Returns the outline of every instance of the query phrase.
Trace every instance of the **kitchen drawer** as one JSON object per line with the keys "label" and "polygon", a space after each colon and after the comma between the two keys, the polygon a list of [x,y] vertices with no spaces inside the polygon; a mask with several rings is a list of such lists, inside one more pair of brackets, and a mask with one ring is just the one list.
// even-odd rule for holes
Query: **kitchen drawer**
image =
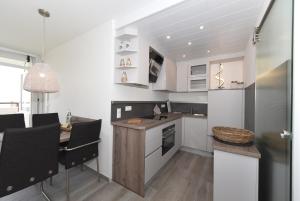
{"label": "kitchen drawer", "polygon": [[162,166],[163,165],[162,160],[162,149],[161,147],[159,148],[147,157],[145,159],[145,183],[147,183],[158,171]]}
{"label": "kitchen drawer", "polygon": [[146,131],[145,142],[145,157],[146,157],[158,148],[162,146],[162,131],[163,127],[162,126],[158,126],[158,127],[153,128]]}

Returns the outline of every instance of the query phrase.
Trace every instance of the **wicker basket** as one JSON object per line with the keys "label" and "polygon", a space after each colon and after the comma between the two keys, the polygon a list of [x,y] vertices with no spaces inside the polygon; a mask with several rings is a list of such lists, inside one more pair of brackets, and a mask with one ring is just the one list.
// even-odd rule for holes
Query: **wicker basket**
{"label": "wicker basket", "polygon": [[243,145],[244,144],[249,144],[253,142],[254,138],[255,137],[253,132],[245,129],[232,128],[228,127],[214,127],[212,130],[214,134],[214,137],[222,141],[230,143]]}

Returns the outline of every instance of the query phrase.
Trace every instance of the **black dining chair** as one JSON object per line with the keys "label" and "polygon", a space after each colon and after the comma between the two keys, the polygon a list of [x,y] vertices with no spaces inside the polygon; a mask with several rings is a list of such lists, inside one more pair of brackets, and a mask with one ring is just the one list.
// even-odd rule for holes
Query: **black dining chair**
{"label": "black dining chair", "polygon": [[16,114],[10,114],[0,115],[0,132],[4,132],[7,128],[25,128],[25,125],[24,114],[20,113]]}
{"label": "black dining chair", "polygon": [[[35,127],[43,126],[47,125],[56,124],[60,124],[58,113],[44,113],[40,114],[33,114],[32,117],[32,126]],[[54,178],[50,177],[50,185],[53,185],[53,179]]]}
{"label": "black dining chair", "polygon": [[33,114],[32,117],[32,126],[35,127],[47,125],[53,124],[57,123],[58,124],[60,123],[58,113],[44,113],[42,114]]}
{"label": "black dining chair", "polygon": [[41,182],[40,186],[41,192],[45,199],[50,200],[49,196],[45,192],[43,186],[43,181],[52,176],[58,174],[58,154],[59,148],[60,128],[58,124],[51,125],[34,128],[29,128],[9,129],[5,130],[3,138],[0,156],[0,198]]}
{"label": "black dining chair", "polygon": [[66,172],[66,186],[67,200],[70,201],[69,180],[69,169],[74,167],[78,165],[81,165],[90,160],[96,159],[97,165],[98,181],[100,181],[99,165],[98,152],[98,143],[101,141],[99,137],[101,129],[101,125],[102,119],[94,121],[88,122],[76,123],[72,124],[72,127],[70,139],[66,147],[61,147],[59,157],[59,162],[65,166]]}

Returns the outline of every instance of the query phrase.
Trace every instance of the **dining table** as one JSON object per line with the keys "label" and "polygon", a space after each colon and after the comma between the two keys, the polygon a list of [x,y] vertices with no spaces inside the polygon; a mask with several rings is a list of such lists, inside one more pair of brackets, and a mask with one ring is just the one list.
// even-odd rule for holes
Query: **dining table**
{"label": "dining table", "polygon": [[[70,139],[71,132],[69,131],[62,130],[60,134],[60,143],[68,142]],[[0,134],[0,153],[1,151],[2,141],[3,137],[3,133],[1,131]]]}

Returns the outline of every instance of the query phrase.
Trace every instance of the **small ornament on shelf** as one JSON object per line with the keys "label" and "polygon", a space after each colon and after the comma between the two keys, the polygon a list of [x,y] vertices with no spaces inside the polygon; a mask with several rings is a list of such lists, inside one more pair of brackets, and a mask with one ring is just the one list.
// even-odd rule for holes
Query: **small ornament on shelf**
{"label": "small ornament on shelf", "polygon": [[126,83],[128,81],[127,74],[124,70],[122,74],[121,81],[122,83]]}
{"label": "small ornament on shelf", "polygon": [[119,50],[122,50],[124,46],[123,41],[121,41],[119,45]]}
{"label": "small ornament on shelf", "polygon": [[125,67],[125,61],[123,57],[120,61],[120,67]]}
{"label": "small ornament on shelf", "polygon": [[127,58],[126,65],[127,66],[132,66],[132,63],[130,58]]}
{"label": "small ornament on shelf", "polygon": [[231,88],[243,88],[244,86],[244,82],[242,81],[231,81]]}
{"label": "small ornament on shelf", "polygon": [[125,49],[129,49],[131,45],[131,41],[124,41],[124,45]]}

